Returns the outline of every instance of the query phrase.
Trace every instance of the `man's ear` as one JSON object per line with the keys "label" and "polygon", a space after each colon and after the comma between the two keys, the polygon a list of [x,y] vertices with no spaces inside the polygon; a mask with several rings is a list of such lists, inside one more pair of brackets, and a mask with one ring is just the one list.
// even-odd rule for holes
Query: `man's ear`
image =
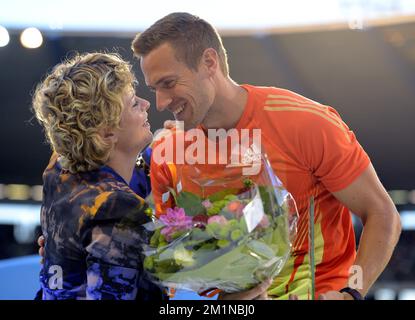
{"label": "man's ear", "polygon": [[210,76],[212,76],[216,73],[219,66],[219,58],[218,54],[216,50],[212,48],[206,48],[202,55],[201,62],[201,63],[208,71]]}

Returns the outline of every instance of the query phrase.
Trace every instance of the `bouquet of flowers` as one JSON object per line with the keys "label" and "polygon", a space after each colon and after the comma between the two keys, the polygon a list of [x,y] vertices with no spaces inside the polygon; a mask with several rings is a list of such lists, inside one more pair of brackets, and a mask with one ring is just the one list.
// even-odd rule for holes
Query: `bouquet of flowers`
{"label": "bouquet of flowers", "polygon": [[[267,278],[274,277],[280,272],[288,257],[291,249],[291,241],[295,234],[298,214],[294,200],[275,175],[266,157],[262,156],[261,172],[253,177],[244,177],[240,175],[224,175],[223,179],[210,179],[199,172],[193,176],[192,180],[198,182],[203,191],[198,194],[184,190],[177,192],[173,189],[170,190],[175,200],[175,207],[169,209],[148,227],[155,231],[145,252],[144,268],[165,286],[201,292],[216,288],[229,293],[248,289],[262,282]],[[205,197],[206,186],[211,187],[215,185],[220,186],[220,190]]]}

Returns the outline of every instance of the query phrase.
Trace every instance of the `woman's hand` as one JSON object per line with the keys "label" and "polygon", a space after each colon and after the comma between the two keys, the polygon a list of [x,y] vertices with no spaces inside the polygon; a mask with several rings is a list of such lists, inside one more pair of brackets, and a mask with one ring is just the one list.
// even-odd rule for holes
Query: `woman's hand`
{"label": "woman's hand", "polygon": [[272,283],[272,279],[268,279],[263,282],[257,286],[249,290],[240,292],[232,293],[225,293],[223,292],[219,293],[218,300],[269,300],[267,293],[267,290]]}
{"label": "woman's hand", "polygon": [[44,248],[45,244],[45,240],[43,235],[42,235],[38,238],[37,242],[40,248],[39,247],[38,253],[41,257],[40,263],[43,264],[44,262],[45,254],[45,250]]}

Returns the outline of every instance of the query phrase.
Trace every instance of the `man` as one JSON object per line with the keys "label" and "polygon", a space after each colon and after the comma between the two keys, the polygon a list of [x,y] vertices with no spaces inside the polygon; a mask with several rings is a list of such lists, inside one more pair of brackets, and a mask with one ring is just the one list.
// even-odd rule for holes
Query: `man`
{"label": "man", "polygon": [[[335,110],[287,90],[236,84],[229,76],[226,52],[219,35],[209,23],[188,13],[173,13],[161,19],[134,39],[132,46],[135,55],[139,58],[147,86],[155,92],[158,111],[168,110],[173,113],[176,120],[183,121],[185,131],[197,127],[204,129],[261,129],[262,146],[267,152],[273,168],[287,189],[295,198],[299,213],[298,234],[293,244],[292,254],[282,272],[271,283],[264,283],[250,291],[227,295],[223,298],[240,299],[264,298],[267,293],[271,298],[286,299],[292,294],[301,299],[310,298],[307,223],[310,197],[315,198],[315,220],[316,294],[321,299],[359,299],[365,296],[388,262],[399,237],[401,229],[399,215],[394,205],[378,178],[368,156]],[[163,166],[151,161],[151,180],[157,209],[161,212],[172,203],[162,198],[169,186],[175,186],[174,175]],[[364,227],[357,255],[355,248],[355,241],[350,211],[362,219]],[[349,288],[356,274],[350,272],[352,265],[361,277],[358,288]],[[183,187],[192,185],[184,176]],[[208,173],[216,171],[214,167]]]}

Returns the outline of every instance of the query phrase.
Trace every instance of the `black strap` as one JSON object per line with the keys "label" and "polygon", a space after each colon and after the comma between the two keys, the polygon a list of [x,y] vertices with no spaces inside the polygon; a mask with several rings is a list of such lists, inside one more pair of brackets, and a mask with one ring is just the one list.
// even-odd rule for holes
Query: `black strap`
{"label": "black strap", "polygon": [[355,300],[364,300],[364,298],[360,293],[360,292],[355,289],[353,289],[349,287],[346,287],[340,290],[341,293],[345,292],[351,295],[354,299]]}

